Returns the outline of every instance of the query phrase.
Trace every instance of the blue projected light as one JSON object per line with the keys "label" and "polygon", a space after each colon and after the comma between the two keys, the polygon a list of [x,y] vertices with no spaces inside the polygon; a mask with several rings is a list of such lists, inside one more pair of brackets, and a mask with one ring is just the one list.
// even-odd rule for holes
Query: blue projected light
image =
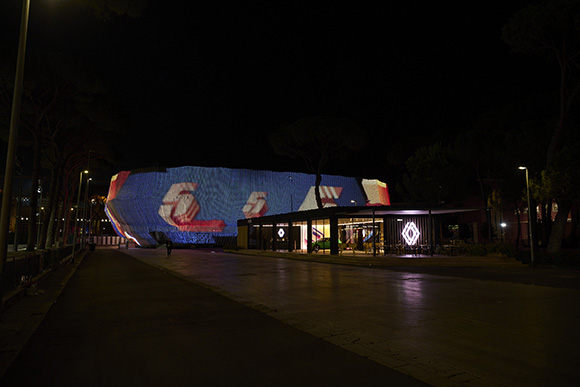
{"label": "blue projected light", "polygon": [[[163,172],[122,172],[112,177],[106,207],[106,212],[117,234],[131,239],[142,246],[151,246],[166,237],[179,244],[216,244],[237,236],[237,220],[317,208],[315,196],[315,176],[297,173],[218,168],[189,167],[170,168]],[[389,204],[386,185],[376,180],[363,180],[361,185],[355,178],[323,175],[320,190],[323,206],[350,206],[352,200],[370,205]]]}

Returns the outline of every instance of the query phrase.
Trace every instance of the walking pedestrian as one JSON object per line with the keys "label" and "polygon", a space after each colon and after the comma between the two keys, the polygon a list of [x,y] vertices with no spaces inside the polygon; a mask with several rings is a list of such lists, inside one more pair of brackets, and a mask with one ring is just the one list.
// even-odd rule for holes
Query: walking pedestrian
{"label": "walking pedestrian", "polygon": [[173,245],[172,241],[169,238],[166,243],[167,252],[167,256],[170,256],[171,254],[172,249]]}

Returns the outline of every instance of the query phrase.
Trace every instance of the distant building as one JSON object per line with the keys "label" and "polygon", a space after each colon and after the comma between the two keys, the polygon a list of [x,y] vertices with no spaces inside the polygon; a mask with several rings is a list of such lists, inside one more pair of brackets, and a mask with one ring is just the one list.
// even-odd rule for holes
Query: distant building
{"label": "distant building", "polygon": [[[264,171],[240,169],[212,168],[186,166],[177,168],[124,171],[112,177],[106,204],[106,212],[116,232],[142,246],[155,246],[168,238],[178,245],[223,245],[227,243],[236,243],[238,220],[299,211],[305,211],[317,208],[315,193],[315,176],[301,173]],[[380,206],[391,205],[387,184],[376,180],[327,175],[323,175],[320,192],[324,207],[347,206]]]}

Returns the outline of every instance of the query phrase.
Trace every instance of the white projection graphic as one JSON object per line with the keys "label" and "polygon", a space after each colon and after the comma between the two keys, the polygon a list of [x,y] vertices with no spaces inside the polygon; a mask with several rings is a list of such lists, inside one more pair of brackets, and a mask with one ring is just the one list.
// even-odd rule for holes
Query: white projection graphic
{"label": "white projection graphic", "polygon": [[405,225],[405,226],[402,232],[402,235],[405,241],[408,245],[415,245],[420,235],[420,232],[414,223],[415,222],[410,222]]}
{"label": "white projection graphic", "polygon": [[246,219],[260,217],[264,215],[268,210],[268,206],[265,198],[268,194],[268,192],[261,192],[253,191],[247,201],[242,210]]}
{"label": "white projection graphic", "polygon": [[184,182],[185,183],[173,184],[168,191],[163,199],[163,203],[159,208],[158,213],[168,224],[177,227],[182,223],[186,223],[192,221],[199,212],[200,208],[195,198],[191,192],[195,191],[198,185],[194,183]]}
{"label": "white projection graphic", "polygon": [[[341,187],[323,186],[319,187],[320,196],[322,201],[323,207],[333,207],[337,206],[335,199],[339,198],[342,192],[343,188]],[[301,211],[309,210],[318,208],[316,201],[315,192],[315,186],[311,186],[306,196],[299,209]]]}

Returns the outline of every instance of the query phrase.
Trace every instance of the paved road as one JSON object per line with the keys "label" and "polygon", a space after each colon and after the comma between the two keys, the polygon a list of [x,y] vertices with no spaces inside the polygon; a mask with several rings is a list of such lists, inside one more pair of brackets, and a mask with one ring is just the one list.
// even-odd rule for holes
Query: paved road
{"label": "paved road", "polygon": [[[85,256],[36,331],[0,380],[1,387],[16,386],[220,386],[420,386],[424,383],[304,332],[245,305],[232,300],[197,284],[151,266],[113,249],[100,249]],[[239,273],[236,267],[229,267],[240,257],[222,255],[223,262],[213,261],[214,255],[176,252],[169,262],[180,265],[183,272],[191,271],[198,259],[206,261],[206,269],[218,276],[223,274],[226,281]],[[4,318],[16,326],[15,311],[25,309],[26,298],[13,310],[9,309]],[[156,258],[146,254],[153,253],[162,258],[160,250],[133,250],[131,254],[150,260]],[[33,309],[20,315],[30,318],[38,314]],[[272,262],[263,262],[264,267],[272,266]],[[42,300],[46,293],[32,300]],[[45,298],[39,305],[51,302]]]}
{"label": "paved road", "polygon": [[169,259],[161,249],[131,249],[126,252],[149,264],[177,274],[324,340],[436,386],[487,386],[498,385],[521,386],[580,386],[580,334],[578,328],[580,324],[580,290],[576,289],[407,272],[238,255],[208,251],[176,250]]}

